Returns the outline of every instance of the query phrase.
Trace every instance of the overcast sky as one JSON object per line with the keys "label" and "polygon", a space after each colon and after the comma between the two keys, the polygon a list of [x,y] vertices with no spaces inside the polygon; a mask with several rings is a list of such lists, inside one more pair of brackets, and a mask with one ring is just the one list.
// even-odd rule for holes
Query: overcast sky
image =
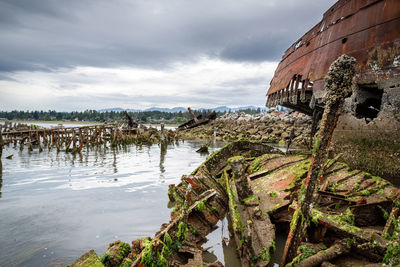
{"label": "overcast sky", "polygon": [[189,106],[210,108],[222,105],[233,107],[250,105],[263,106],[267,89],[276,67],[284,51],[308,30],[322,19],[322,14],[336,1],[327,0],[158,0],[0,0],[0,110],[48,110],[67,111],[118,107],[140,109],[156,106],[161,107]]}

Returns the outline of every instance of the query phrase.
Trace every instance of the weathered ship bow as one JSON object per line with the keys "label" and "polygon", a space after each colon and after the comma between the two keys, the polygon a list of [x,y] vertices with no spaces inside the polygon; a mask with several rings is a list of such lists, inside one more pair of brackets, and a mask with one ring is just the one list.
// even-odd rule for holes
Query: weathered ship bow
{"label": "weathered ship bow", "polygon": [[361,168],[393,180],[400,177],[400,42],[400,2],[396,0],[339,0],[323,15],[323,19],[290,47],[286,50],[271,82],[267,95],[267,106],[282,105],[311,115],[322,110],[324,106],[326,93],[324,79],[332,62],[342,54],[346,54],[356,59],[356,74],[353,80],[352,95],[346,99],[343,115],[339,119],[338,126],[334,132],[333,147],[336,152],[344,152],[344,157],[347,162],[354,167]]}

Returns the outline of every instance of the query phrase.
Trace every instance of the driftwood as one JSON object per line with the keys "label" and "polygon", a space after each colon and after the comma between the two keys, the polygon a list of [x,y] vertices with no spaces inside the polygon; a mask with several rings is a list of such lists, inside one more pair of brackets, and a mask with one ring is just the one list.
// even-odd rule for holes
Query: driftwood
{"label": "driftwood", "polygon": [[192,117],[195,122],[196,122],[197,124],[198,120],[194,113],[190,107],[187,108],[189,113]]}
{"label": "driftwood", "polygon": [[337,242],[327,249],[325,250],[320,251],[316,254],[309,257],[301,261],[299,265],[296,266],[300,267],[311,267],[320,266],[323,262],[332,260],[333,259],[343,254],[346,254],[350,252],[350,248],[347,245],[345,240],[341,240],[340,242]]}
{"label": "driftwood", "polygon": [[[194,124],[195,122],[195,120],[193,119],[190,120],[178,126],[178,129],[184,129],[190,125]],[[196,117],[198,121],[199,120],[202,120],[202,116],[201,114]]]}
{"label": "driftwood", "polygon": [[188,107],[188,110],[190,114],[192,117],[192,119],[178,126],[178,130],[189,129],[200,126],[208,123],[212,120],[215,120],[216,118],[216,113],[215,111],[211,112],[204,120],[201,114],[196,117],[194,113],[191,109],[192,108]]}
{"label": "driftwood", "polygon": [[305,231],[307,226],[305,222],[309,221],[310,215],[310,209],[314,202],[314,193],[319,187],[319,180],[322,174],[324,164],[327,158],[328,150],[336,124],[340,115],[344,102],[344,98],[348,96],[351,92],[352,79],[355,71],[354,67],[355,63],[355,59],[342,54],[337,60],[333,62],[325,79],[325,87],[327,91],[326,103],[324,109],[324,113],[321,122],[320,128],[314,145],[312,162],[307,177],[304,181],[305,192],[300,192],[300,202],[293,217],[287,241],[285,247],[281,265],[284,266],[296,256],[298,248],[305,234]]}
{"label": "driftwood", "polygon": [[[155,240],[160,240],[165,233],[166,233],[180,221],[184,218],[185,215],[190,214],[190,212],[197,208],[198,204],[212,197],[218,193],[213,189],[211,189],[204,192],[204,193],[200,195],[200,199],[193,204],[188,208],[186,212],[181,213],[178,217],[174,218],[166,227],[153,238]],[[141,259],[143,252],[143,250],[137,257],[137,258],[133,263],[131,266],[137,266],[139,263]]]}

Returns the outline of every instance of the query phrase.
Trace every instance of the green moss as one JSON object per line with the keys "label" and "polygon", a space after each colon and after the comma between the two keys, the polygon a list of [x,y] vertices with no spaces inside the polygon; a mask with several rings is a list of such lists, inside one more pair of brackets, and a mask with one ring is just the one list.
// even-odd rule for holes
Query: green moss
{"label": "green moss", "polygon": [[107,265],[111,265],[112,264],[111,259],[111,254],[107,253],[105,253],[100,256],[100,260],[103,264],[107,266]]}
{"label": "green moss", "polygon": [[[363,231],[359,228],[351,224],[354,224],[354,216],[349,209],[347,211],[346,209],[346,214],[332,215],[328,215],[327,218],[329,220],[336,224],[337,227],[342,230],[351,233],[355,233]],[[313,210],[312,212],[313,216],[313,222],[315,222],[314,217],[314,215],[320,219],[322,219],[327,215],[325,215],[321,212],[314,209]]]}
{"label": "green moss", "polygon": [[274,240],[271,241],[271,246],[272,252],[275,252],[276,250],[276,244]]}
{"label": "green moss", "polygon": [[100,260],[104,265],[109,266],[115,265],[115,262],[122,262],[122,261],[130,252],[131,251],[130,246],[128,243],[122,242],[118,242],[120,243],[112,243],[116,245],[117,245],[118,254],[117,255],[110,253],[106,253],[102,255],[101,254]]}
{"label": "green moss", "polygon": [[271,137],[269,137],[266,142],[269,143],[275,143],[276,141],[276,139]]}
{"label": "green moss", "polygon": [[363,190],[359,193],[363,196],[370,196],[371,195],[370,191],[365,189],[366,190]]}
{"label": "green moss", "polygon": [[249,167],[250,172],[253,173],[257,172],[258,171],[264,166],[265,162],[264,162],[265,160],[268,156],[268,154],[264,154],[264,155],[258,157],[253,160]]}
{"label": "green moss", "polygon": [[73,264],[76,265],[83,266],[98,267],[104,267],[103,263],[102,262],[97,255],[92,249],[91,251],[90,251],[86,253]]}
{"label": "green moss", "polygon": [[180,221],[178,226],[178,230],[176,234],[176,237],[181,241],[185,241],[186,239],[186,233],[188,230],[187,225],[182,221]]}
{"label": "green moss", "polygon": [[400,218],[393,218],[394,230],[392,235],[389,239],[388,247],[382,263],[387,264],[389,264],[389,266],[398,266],[400,263],[400,240],[399,236],[400,236],[399,230]]}
{"label": "green moss", "polygon": [[344,222],[348,223],[352,225],[354,225],[355,221],[355,217],[352,212],[348,207],[346,210],[346,213],[344,214],[340,213],[342,214],[338,215],[339,220],[343,221]]}
{"label": "green moss", "polygon": [[268,195],[272,197],[276,197],[280,194],[276,191],[271,191],[267,193],[270,194]]}
{"label": "green moss", "polygon": [[241,217],[236,205],[235,198],[235,193],[230,186],[229,181],[229,176],[225,170],[223,175],[225,180],[228,195],[230,212],[231,212],[232,221],[232,226],[235,232],[241,234],[243,240],[244,242],[244,229]]}
{"label": "green moss", "polygon": [[178,251],[182,246],[182,245],[178,240],[174,240],[173,245],[172,243],[171,249],[174,251]]}
{"label": "green moss", "polygon": [[312,256],[313,255],[317,253],[312,249],[304,245],[302,245],[298,247],[298,251],[299,255],[293,259],[291,263],[287,264],[286,267],[293,267],[299,264],[305,259]]}
{"label": "green moss", "polygon": [[241,161],[243,160],[244,162],[245,158],[242,156],[234,156],[230,158],[226,161],[229,163],[237,161]]}
{"label": "green moss", "polygon": [[176,188],[177,187],[173,186],[169,188],[169,194],[172,195],[175,201],[176,203],[177,201],[177,203],[182,205],[184,202],[179,196],[176,190]]}
{"label": "green moss", "polygon": [[260,252],[258,256],[259,259],[264,262],[267,263],[270,261],[271,257],[270,253],[270,249],[266,247],[264,247]]}
{"label": "green moss", "polygon": [[299,217],[302,217],[302,214],[300,209],[298,207],[294,213],[292,219],[291,224],[290,222],[290,227],[292,230],[293,231],[295,230]]}
{"label": "green moss", "polygon": [[309,159],[305,159],[305,160],[295,164],[289,167],[286,167],[287,172],[293,175],[294,174],[295,176],[290,186],[292,190],[293,189],[301,184],[301,189],[298,197],[302,196],[305,191],[304,182],[304,178],[306,177],[311,164],[311,160]]}
{"label": "green moss", "polygon": [[384,193],[384,189],[380,188],[376,188],[375,191],[376,194],[383,194]]}
{"label": "green moss", "polygon": [[332,192],[336,192],[338,185],[337,183],[333,183],[330,188],[331,193]]}
{"label": "green moss", "polygon": [[133,262],[131,259],[127,258],[125,258],[123,262],[120,266],[121,267],[131,267],[131,266]]}
{"label": "green moss", "polygon": [[196,208],[198,211],[202,211],[206,209],[206,203],[205,205],[206,200],[202,201],[198,201],[197,203],[198,203]]}
{"label": "green moss", "polygon": [[258,197],[257,196],[253,194],[254,195],[249,196],[244,199],[244,203],[247,204],[253,201],[259,200],[258,199]]}
{"label": "green moss", "polygon": [[122,258],[126,257],[129,253],[130,253],[131,249],[129,244],[124,242],[120,242],[122,243],[119,243],[118,248],[119,246],[119,256]]}
{"label": "green moss", "polygon": [[384,209],[380,207],[381,210],[383,214],[384,219],[386,222],[389,218],[389,213]]}
{"label": "green moss", "polygon": [[319,149],[320,145],[320,140],[321,142],[320,138],[317,137],[313,140],[315,140],[314,143],[312,153],[313,156],[316,156],[316,154]]}
{"label": "green moss", "polygon": [[311,212],[312,220],[313,223],[317,225],[318,225],[320,220],[324,218],[324,214],[318,210],[317,209],[313,209]]}
{"label": "green moss", "polygon": [[192,226],[188,226],[190,227],[188,228],[192,235],[195,236],[198,234],[197,231],[196,227]]}
{"label": "green moss", "polygon": [[142,251],[141,263],[145,266],[152,266],[155,264],[154,257],[153,246],[153,241],[145,240],[144,239],[145,245]]}
{"label": "green moss", "polygon": [[158,267],[167,267],[169,266],[168,263],[167,259],[163,256],[165,255],[163,255],[158,252],[157,254],[157,258],[156,265]]}
{"label": "green moss", "polygon": [[167,231],[164,235],[164,239],[163,237],[164,243],[164,252],[167,256],[171,254],[172,252],[173,241],[169,234],[168,233]]}
{"label": "green moss", "polygon": [[358,190],[360,188],[360,184],[356,183],[357,184],[354,184],[353,188],[354,190]]}

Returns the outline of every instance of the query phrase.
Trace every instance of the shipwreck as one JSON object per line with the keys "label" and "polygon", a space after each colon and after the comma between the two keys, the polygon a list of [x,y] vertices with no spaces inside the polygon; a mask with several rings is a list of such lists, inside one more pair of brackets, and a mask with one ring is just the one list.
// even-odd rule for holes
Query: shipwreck
{"label": "shipwreck", "polygon": [[[107,251],[99,257],[93,251],[87,252],[71,266],[222,266],[221,261],[207,262],[203,258],[205,238],[216,226],[217,222],[227,216],[229,224],[231,241],[235,243],[242,266],[270,266],[279,262],[281,266],[293,267],[302,266],[400,266],[400,190],[388,180],[399,183],[400,167],[400,2],[395,0],[340,0],[324,14],[322,21],[292,45],[283,56],[268,91],[267,106],[282,105],[313,116],[315,126],[319,125],[312,151],[282,152],[261,142],[238,140],[213,153],[207,160],[189,175],[183,175],[180,184],[169,186],[169,198],[174,204],[170,221],[162,225],[154,237],[141,238],[129,244],[118,241],[111,243]],[[193,119],[180,128],[194,127],[207,121],[192,114]],[[276,243],[278,232],[287,234],[284,246]]]}
{"label": "shipwreck", "polygon": [[333,148],[335,152],[344,154],[345,160],[353,167],[367,170],[375,174],[383,176],[396,183],[400,182],[400,38],[400,3],[396,0],[340,0],[325,12],[321,21],[290,46],[283,55],[268,89],[266,105],[270,107],[280,105],[314,116],[316,123],[320,118],[324,108],[326,92],[324,79],[332,62],[337,59],[340,55],[345,54],[356,59],[356,73],[353,79],[352,94],[345,101],[344,112],[340,118],[333,137]]}

